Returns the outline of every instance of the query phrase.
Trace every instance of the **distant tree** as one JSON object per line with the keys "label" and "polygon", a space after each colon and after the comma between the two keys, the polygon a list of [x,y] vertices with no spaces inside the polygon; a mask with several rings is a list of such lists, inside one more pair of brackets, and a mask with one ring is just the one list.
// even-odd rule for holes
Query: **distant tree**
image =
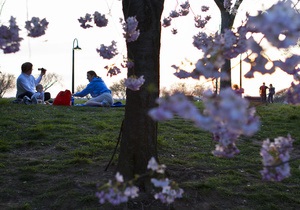
{"label": "distant tree", "polygon": [[125,99],[126,97],[126,88],[124,84],[125,83],[125,79],[122,79],[117,82],[113,83],[112,86],[109,87],[112,92],[113,97],[120,99]]}
{"label": "distant tree", "polygon": [[45,74],[45,75],[42,80],[41,83],[44,87],[45,90],[49,89],[51,87],[56,83],[62,84],[61,83],[62,79],[61,76],[57,75],[59,74],[53,73],[49,73]]}
{"label": "distant tree", "polygon": [[192,95],[194,96],[198,96],[199,97],[203,95],[203,92],[207,89],[202,85],[196,85],[193,90]]}
{"label": "distant tree", "polygon": [[160,97],[165,97],[169,95],[169,91],[166,87],[162,87],[160,90]]}
{"label": "distant tree", "polygon": [[288,88],[284,88],[286,89],[283,89],[279,91],[276,92],[274,96],[274,102],[281,103],[282,103],[286,102],[287,96]]}
{"label": "distant tree", "polygon": [[196,96],[198,97],[202,96],[203,92],[208,88],[203,85],[203,84],[190,85],[186,83],[181,82],[179,83],[175,83],[171,85],[170,89],[168,89],[165,87],[161,88],[160,93],[161,97],[164,97],[172,95],[176,93],[182,93],[186,95],[192,96]]}
{"label": "distant tree", "polygon": [[4,94],[9,90],[14,88],[15,86],[15,81],[16,79],[14,75],[0,72],[0,98],[3,98]]}
{"label": "distant tree", "polygon": [[170,90],[170,94],[173,95],[175,93],[182,93],[186,95],[190,95],[192,90],[188,88],[186,84],[182,82],[178,83],[175,83],[171,85]]}

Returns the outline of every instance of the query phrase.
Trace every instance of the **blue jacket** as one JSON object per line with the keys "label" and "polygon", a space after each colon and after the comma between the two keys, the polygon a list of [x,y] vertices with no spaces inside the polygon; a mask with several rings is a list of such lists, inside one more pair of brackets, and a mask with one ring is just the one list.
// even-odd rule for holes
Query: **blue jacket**
{"label": "blue jacket", "polygon": [[102,79],[98,77],[94,77],[91,81],[87,86],[86,88],[81,91],[74,94],[72,95],[74,96],[83,97],[89,94],[93,97],[93,98],[98,96],[104,93],[111,93],[111,92],[107,87],[103,80]]}

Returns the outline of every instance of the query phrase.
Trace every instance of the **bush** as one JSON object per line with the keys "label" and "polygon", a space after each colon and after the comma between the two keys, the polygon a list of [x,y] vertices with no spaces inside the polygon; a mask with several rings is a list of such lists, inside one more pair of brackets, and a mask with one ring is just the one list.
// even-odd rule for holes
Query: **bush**
{"label": "bush", "polygon": [[4,94],[9,90],[13,89],[15,86],[15,77],[14,75],[0,72],[0,98],[3,98]]}

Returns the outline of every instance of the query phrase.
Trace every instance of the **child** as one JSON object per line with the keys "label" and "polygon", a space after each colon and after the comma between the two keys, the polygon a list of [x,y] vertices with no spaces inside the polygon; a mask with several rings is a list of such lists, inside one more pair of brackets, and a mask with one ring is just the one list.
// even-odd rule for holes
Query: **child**
{"label": "child", "polygon": [[43,85],[39,84],[36,86],[36,91],[38,92],[34,93],[35,94],[31,97],[34,98],[36,99],[38,104],[44,104],[44,90]]}

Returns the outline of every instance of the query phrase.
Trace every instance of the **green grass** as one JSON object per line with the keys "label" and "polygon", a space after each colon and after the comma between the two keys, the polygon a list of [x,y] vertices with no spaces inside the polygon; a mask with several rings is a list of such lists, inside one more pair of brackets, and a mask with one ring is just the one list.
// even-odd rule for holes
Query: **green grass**
{"label": "green grass", "polygon": [[[124,108],[106,108],[72,107],[33,105],[19,105],[10,103],[11,99],[0,99],[0,191],[0,209],[8,210],[23,209],[116,209],[116,207],[102,206],[98,203],[95,194],[97,184],[103,184],[112,178],[117,161],[117,155],[108,171],[104,170],[110,159],[117,141],[122,120],[124,116]],[[300,107],[281,104],[262,105],[256,104],[257,112],[261,119],[262,129],[252,137],[241,137],[237,145],[242,153],[231,159],[216,158],[211,153],[215,146],[211,139],[211,134],[195,128],[191,122],[179,118],[169,121],[159,123],[158,138],[158,150],[160,162],[167,165],[167,173],[170,179],[175,180],[185,191],[183,198],[175,202],[172,208],[177,210],[186,209],[300,209],[300,163],[298,159],[290,163],[292,176],[279,183],[268,182],[262,181],[259,172],[262,168],[259,153],[262,141],[268,138],[272,139],[289,134],[295,139],[292,158],[299,157],[300,117]],[[200,103],[196,102],[198,107],[203,108]]]}

